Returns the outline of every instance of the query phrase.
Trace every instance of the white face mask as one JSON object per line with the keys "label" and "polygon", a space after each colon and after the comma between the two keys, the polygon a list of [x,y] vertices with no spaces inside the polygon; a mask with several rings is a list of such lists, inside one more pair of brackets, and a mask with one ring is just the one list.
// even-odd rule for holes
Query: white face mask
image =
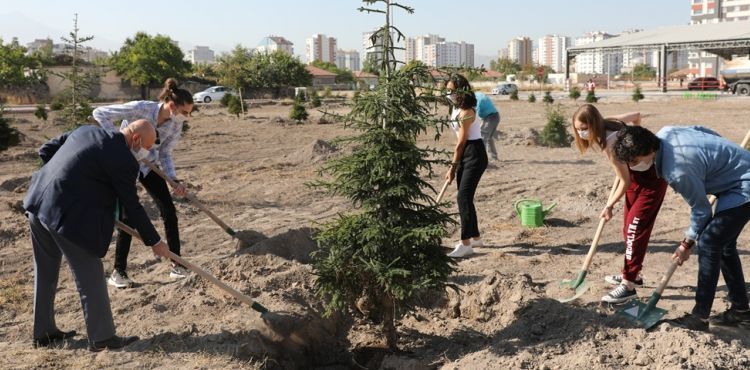
{"label": "white face mask", "polygon": [[578,133],[579,137],[585,140],[588,140],[589,136],[589,132],[588,130],[584,130],[576,129],[577,133]]}
{"label": "white face mask", "polygon": [[653,159],[649,160],[645,160],[638,163],[637,165],[628,167],[633,171],[642,172],[643,172],[648,170],[653,164]]}
{"label": "white face mask", "polygon": [[179,113],[180,114],[171,114],[171,117],[170,117],[172,121],[178,124],[182,124],[188,119],[183,114]]}
{"label": "white face mask", "polygon": [[131,152],[135,159],[139,162],[142,160],[147,158],[149,154],[149,150],[148,150],[144,148],[139,144],[139,149],[137,150],[131,148]]}

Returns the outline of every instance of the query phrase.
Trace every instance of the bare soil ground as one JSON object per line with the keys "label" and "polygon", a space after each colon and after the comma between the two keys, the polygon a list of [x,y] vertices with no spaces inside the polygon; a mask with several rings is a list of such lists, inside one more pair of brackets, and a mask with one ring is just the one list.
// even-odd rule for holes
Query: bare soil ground
{"label": "bare soil ground", "polygon": [[[599,153],[580,155],[571,148],[550,149],[533,144],[534,135],[545,125],[544,104],[500,100],[500,160],[493,163],[483,177],[475,200],[486,246],[470,258],[462,259],[451,279],[462,291],[428,301],[398,322],[403,353],[389,354],[383,350],[378,327],[360,317],[320,319],[321,303],[311,291],[314,281],[308,253],[315,248],[309,229],[348,209],[347,201],[308,188],[324,158],[337,154],[325,144],[337,136],[351,134],[339,124],[317,124],[320,113],[311,110],[311,119],[301,126],[285,120],[289,105],[252,106],[246,118],[236,119],[217,107],[204,107],[190,122],[190,129],[175,152],[178,175],[191,184],[190,189],[211,209],[252,242],[237,244],[205,215],[185,201],[178,201],[183,255],[279,314],[282,327],[269,330],[256,313],[195,275],[175,282],[168,277],[168,264],[154,261],[149,249],[135,244],[130,254],[130,275],[138,284],[135,288],[109,291],[118,334],[139,336],[143,339],[122,351],[91,353],[86,349],[85,328],[78,296],[69,268],[63,265],[56,305],[58,327],[82,333],[77,338],[50,349],[31,349],[33,292],[33,261],[27,225],[20,207],[30,176],[37,167],[36,148],[60,132],[62,127],[40,122],[29,115],[18,115],[16,125],[26,136],[23,144],[0,154],[0,357],[6,368],[340,368],[447,369],[516,368],[537,369],[714,368],[731,369],[750,368],[750,332],[713,328],[711,333],[695,333],[661,324],[648,332],[613,315],[617,308],[598,301],[610,289],[602,277],[620,272],[623,256],[621,207],[606,228],[587,280],[592,286],[582,298],[568,305],[555,301],[559,280],[574,277],[586,255],[614,175]],[[643,125],[653,130],[669,124],[702,124],[738,143],[748,130],[749,99],[726,99],[708,102],[658,99],[644,102],[610,101],[597,105],[605,115],[637,110],[646,115]],[[637,291],[642,299],[648,298],[668,265],[670,256],[688,224],[689,209],[680,196],[669,190],[654,230],[644,269],[645,285]],[[676,271],[659,305],[673,318],[692,308],[697,272],[696,257]],[[558,203],[541,228],[522,228],[512,205],[523,197]],[[750,273],[750,232],[740,236],[739,249],[747,277]],[[419,144],[451,149],[455,138],[448,131],[436,144],[428,134]],[[725,310],[726,287],[721,279],[713,311]],[[142,191],[142,200],[155,224],[161,222],[152,200]],[[567,100],[562,104],[569,118],[577,105]],[[104,259],[106,271],[111,271],[114,249]],[[444,247],[454,245],[459,233],[456,229]],[[431,181],[438,189],[443,180],[436,176]],[[455,188],[450,188],[445,199],[455,197]]]}

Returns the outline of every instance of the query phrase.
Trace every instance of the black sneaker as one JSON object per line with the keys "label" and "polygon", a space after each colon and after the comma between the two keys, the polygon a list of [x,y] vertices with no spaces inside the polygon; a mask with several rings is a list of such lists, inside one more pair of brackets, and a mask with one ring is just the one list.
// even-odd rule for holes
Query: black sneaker
{"label": "black sneaker", "polygon": [[38,338],[33,338],[32,343],[34,348],[42,347],[46,347],[55,342],[61,340],[73,337],[77,335],[75,330],[67,332],[62,331],[58,330],[57,332],[51,334],[47,334],[46,336]]}
{"label": "black sneaker", "polygon": [[108,339],[101,341],[95,342],[89,346],[89,350],[93,352],[97,352],[101,351],[105,349],[119,349],[140,339],[136,336],[129,336],[121,337],[116,335]]}
{"label": "black sneaker", "polygon": [[746,329],[750,329],[750,310],[742,312],[732,308],[730,308],[722,313],[711,317],[710,319],[710,323],[716,325],[722,326],[726,326],[741,327]]}
{"label": "black sneaker", "polygon": [[637,297],[636,290],[629,290],[623,283],[614,289],[606,295],[602,297],[602,301],[609,303],[621,303]]}
{"label": "black sneaker", "polygon": [[687,329],[697,331],[708,332],[709,328],[709,324],[708,320],[704,320],[696,316],[691,313],[686,313],[685,315],[679,318],[666,321],[675,326],[681,327]]}
{"label": "black sneaker", "polygon": [[[623,278],[622,275],[609,275],[605,277],[604,281],[613,285],[619,285],[623,282]],[[635,281],[632,282],[636,285],[641,286],[643,285],[643,280],[642,275],[639,274]]]}

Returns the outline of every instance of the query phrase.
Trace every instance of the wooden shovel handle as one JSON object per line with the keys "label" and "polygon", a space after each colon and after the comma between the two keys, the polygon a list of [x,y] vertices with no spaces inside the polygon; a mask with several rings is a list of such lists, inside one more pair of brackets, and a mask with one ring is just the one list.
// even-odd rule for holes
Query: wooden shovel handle
{"label": "wooden shovel handle", "polygon": [[446,180],[439,193],[435,201],[435,203],[440,203],[448,186],[450,182],[447,180]]}
{"label": "wooden shovel handle", "polygon": [[[591,263],[596,252],[601,234],[605,225],[607,221],[601,217],[593,239],[588,253],[583,265],[582,270],[587,271]],[[607,201],[607,202],[611,201],[615,193],[620,181],[616,175]]]}
{"label": "wooden shovel handle", "polygon": [[[169,251],[168,257],[175,262],[183,266],[204,278],[235,298],[249,305],[254,309],[262,313],[267,312],[267,309],[247,296],[218,279],[210,273],[204,270],[198,266],[193,264],[187,260]],[[142,241],[138,232],[120,221],[116,221],[116,226],[121,229],[121,230]]]}
{"label": "wooden shovel handle", "polygon": [[744,138],[741,144],[741,147],[747,149],[750,142],[750,131],[748,131],[748,132]]}
{"label": "wooden shovel handle", "polygon": [[[231,227],[225,223],[217,216],[212,212],[195,197],[192,193],[186,192],[185,196],[191,203],[202,211],[207,215],[224,230],[228,233],[233,236],[235,235],[235,231]],[[150,169],[161,177],[171,185],[172,189],[180,185],[172,179],[167,176],[164,172],[152,163],[143,161]]]}

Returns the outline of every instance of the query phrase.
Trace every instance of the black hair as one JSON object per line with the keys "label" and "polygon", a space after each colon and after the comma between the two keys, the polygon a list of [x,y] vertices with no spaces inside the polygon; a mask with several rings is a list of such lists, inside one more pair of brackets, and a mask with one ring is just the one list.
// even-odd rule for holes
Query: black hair
{"label": "black hair", "polygon": [[477,104],[477,100],[471,86],[468,81],[463,75],[458,74],[454,74],[450,76],[449,81],[454,85],[456,97],[455,106],[460,109],[473,109]]}
{"label": "black hair", "polygon": [[619,130],[614,144],[613,151],[617,159],[623,162],[628,163],[633,161],[637,157],[648,155],[656,151],[660,148],[660,139],[653,133],[647,129],[639,126],[626,126]]}
{"label": "black hair", "polygon": [[178,106],[182,106],[186,104],[195,104],[191,93],[184,89],[178,88],[178,83],[176,79],[172,78],[168,78],[164,83],[164,87],[159,96],[160,100],[165,103],[172,101]]}

